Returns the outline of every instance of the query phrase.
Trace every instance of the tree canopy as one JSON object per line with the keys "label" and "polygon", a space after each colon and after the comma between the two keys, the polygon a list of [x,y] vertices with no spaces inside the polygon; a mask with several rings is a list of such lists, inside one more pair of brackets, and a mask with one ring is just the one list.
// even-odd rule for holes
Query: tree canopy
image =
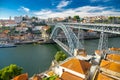
{"label": "tree canopy", "polygon": [[34,16],[33,15],[32,19],[38,20],[38,18]]}
{"label": "tree canopy", "polygon": [[80,21],[80,17],[77,15],[76,15],[72,18],[78,21]]}
{"label": "tree canopy", "polygon": [[59,62],[60,61],[62,61],[66,59],[67,57],[67,56],[64,52],[60,51],[58,51],[55,56],[55,60]]}
{"label": "tree canopy", "polygon": [[14,64],[9,65],[11,66],[4,67],[4,68],[0,70],[0,80],[9,80],[16,76],[21,74],[23,69],[20,67]]}
{"label": "tree canopy", "polygon": [[44,80],[54,80],[59,76],[55,75],[53,76],[48,77],[41,79]]}

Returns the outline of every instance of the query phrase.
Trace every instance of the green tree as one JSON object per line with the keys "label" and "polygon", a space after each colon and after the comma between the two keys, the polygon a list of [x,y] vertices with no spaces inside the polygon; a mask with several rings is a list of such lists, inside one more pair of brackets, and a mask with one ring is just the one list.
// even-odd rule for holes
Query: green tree
{"label": "green tree", "polygon": [[26,17],[23,17],[22,20],[25,21],[27,20]]}
{"label": "green tree", "polygon": [[11,65],[4,68],[0,70],[0,80],[9,80],[16,76],[21,74],[23,69],[20,67],[14,64],[11,64]]}
{"label": "green tree", "polygon": [[80,17],[77,15],[76,15],[72,18],[78,21],[80,21]]}
{"label": "green tree", "polygon": [[44,80],[54,80],[59,76],[55,75],[53,76],[48,77],[41,79]]}
{"label": "green tree", "polygon": [[115,18],[114,16],[110,16],[109,18],[108,16],[108,21],[109,19],[110,23],[114,23],[115,21],[114,22]]}
{"label": "green tree", "polygon": [[38,18],[34,16],[30,19],[33,19],[38,20]]}
{"label": "green tree", "polygon": [[72,19],[72,17],[70,16],[68,16],[68,19]]}
{"label": "green tree", "polygon": [[59,62],[60,61],[62,61],[66,59],[67,57],[67,56],[64,52],[60,51],[58,51],[54,57],[55,57],[55,60]]}
{"label": "green tree", "polygon": [[29,27],[27,31],[28,33],[32,33],[32,31],[33,33],[32,28]]}

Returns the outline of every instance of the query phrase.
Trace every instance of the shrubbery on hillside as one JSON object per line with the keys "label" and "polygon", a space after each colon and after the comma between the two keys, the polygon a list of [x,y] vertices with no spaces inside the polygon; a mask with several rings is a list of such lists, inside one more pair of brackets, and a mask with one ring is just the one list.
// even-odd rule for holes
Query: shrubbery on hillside
{"label": "shrubbery on hillside", "polygon": [[10,80],[14,77],[21,74],[23,69],[23,68],[20,67],[14,64],[12,64],[8,66],[3,68],[3,69],[0,70],[0,80]]}

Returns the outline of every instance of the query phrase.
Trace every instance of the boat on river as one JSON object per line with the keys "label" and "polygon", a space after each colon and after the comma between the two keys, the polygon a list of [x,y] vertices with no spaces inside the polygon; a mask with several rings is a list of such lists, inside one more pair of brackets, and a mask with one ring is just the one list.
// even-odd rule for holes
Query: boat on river
{"label": "boat on river", "polygon": [[0,48],[6,48],[15,47],[17,46],[13,43],[4,42],[0,42]]}

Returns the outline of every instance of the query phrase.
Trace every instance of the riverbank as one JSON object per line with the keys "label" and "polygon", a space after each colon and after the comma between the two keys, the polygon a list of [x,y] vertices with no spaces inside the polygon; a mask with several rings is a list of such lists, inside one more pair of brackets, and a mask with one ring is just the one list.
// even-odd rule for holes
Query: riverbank
{"label": "riverbank", "polygon": [[54,41],[50,39],[46,41],[44,39],[41,39],[37,40],[27,40],[15,42],[15,45],[26,44],[35,44],[33,43],[38,44],[51,44],[56,43]]}

